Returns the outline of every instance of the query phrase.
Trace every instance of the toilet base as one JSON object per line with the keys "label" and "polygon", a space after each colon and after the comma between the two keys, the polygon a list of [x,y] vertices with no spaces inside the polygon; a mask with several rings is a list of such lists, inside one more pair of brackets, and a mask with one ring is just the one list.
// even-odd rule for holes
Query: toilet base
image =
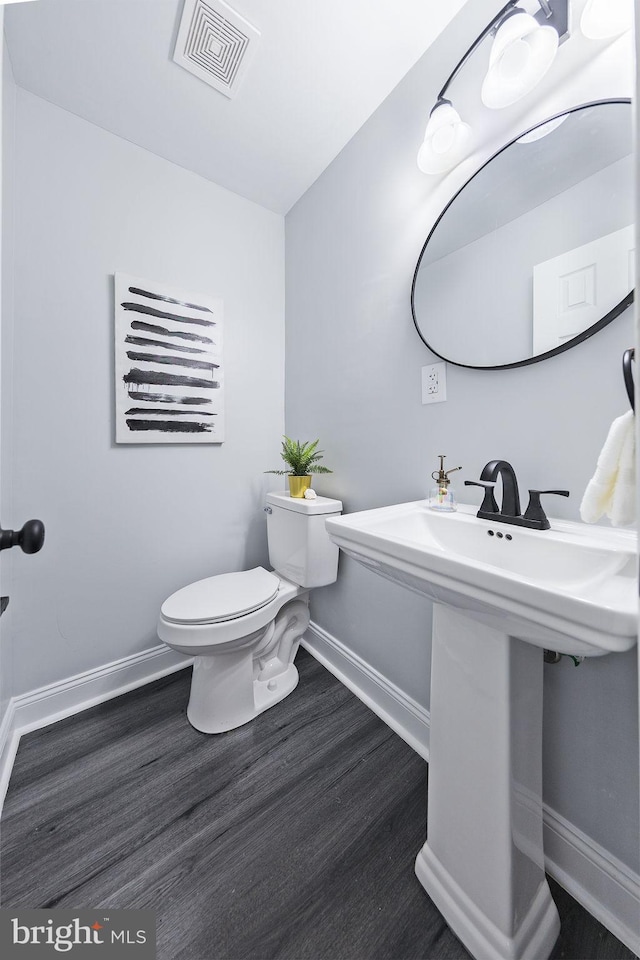
{"label": "toilet base", "polygon": [[294,663],[290,663],[284,673],[279,676],[267,681],[263,680],[254,680],[254,699],[256,716],[278,703],[294,690],[298,683],[299,679],[298,671]]}
{"label": "toilet base", "polygon": [[222,733],[242,726],[282,700],[296,688],[299,678],[297,669],[293,663],[301,639],[309,623],[309,613],[306,596],[287,602],[267,626],[207,653],[195,656],[187,717],[192,726],[201,732],[209,734]]}
{"label": "toilet base", "polygon": [[[269,680],[253,679],[250,684],[251,697],[241,698],[243,702],[236,703],[232,710],[223,714],[219,708],[211,711],[209,689],[207,689],[204,698],[200,693],[200,685],[194,683],[198,661],[207,661],[211,658],[197,657],[194,663],[194,672],[189,702],[187,708],[187,718],[193,727],[202,733],[215,734],[229,731],[244,725],[282,700],[294,690],[300,678],[294,663],[290,663],[282,674]],[[207,662],[199,667],[206,670]],[[208,677],[204,681],[205,685],[209,682]]]}

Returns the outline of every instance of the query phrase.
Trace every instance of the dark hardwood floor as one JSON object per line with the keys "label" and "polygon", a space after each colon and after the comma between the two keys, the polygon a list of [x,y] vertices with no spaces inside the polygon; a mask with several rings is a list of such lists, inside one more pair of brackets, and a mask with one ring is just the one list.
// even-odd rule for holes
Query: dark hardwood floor
{"label": "dark hardwood floor", "polygon": [[[185,713],[191,671],[180,672],[22,738],[4,808],[0,853],[2,906],[34,907],[143,907],[156,909],[159,960],[466,960],[470,956],[452,934],[414,876],[413,861],[425,837],[427,764],[306,652],[297,657],[302,681],[292,695],[249,725],[220,736],[206,736],[189,727]],[[630,960],[634,955],[553,883],[563,925],[553,960]]]}

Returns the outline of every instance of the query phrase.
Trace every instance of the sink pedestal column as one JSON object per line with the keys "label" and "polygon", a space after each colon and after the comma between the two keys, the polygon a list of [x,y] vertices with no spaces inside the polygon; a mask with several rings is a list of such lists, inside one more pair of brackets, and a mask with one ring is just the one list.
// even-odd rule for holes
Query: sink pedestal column
{"label": "sink pedestal column", "polygon": [[416,860],[416,875],[447,922],[476,960],[547,960],[561,927],[545,876],[542,840],[541,759],[543,649],[509,636],[451,608],[436,604],[434,608],[431,690],[431,716],[427,840]]}

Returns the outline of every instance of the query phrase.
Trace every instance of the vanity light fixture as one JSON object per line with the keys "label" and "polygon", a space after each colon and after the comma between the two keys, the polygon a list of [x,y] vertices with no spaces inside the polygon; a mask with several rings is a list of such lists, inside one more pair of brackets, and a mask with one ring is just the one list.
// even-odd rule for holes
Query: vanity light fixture
{"label": "vanity light fixture", "polygon": [[467,61],[488,35],[494,35],[488,72],[482,87],[482,99],[485,105],[493,109],[504,107],[514,103],[533,89],[550,67],[560,42],[568,36],[569,0],[536,0],[539,10],[533,15],[516,5],[524,0],[510,0],[486,27],[463,56],[441,89],[428,121],[423,142],[418,153],[418,165],[421,171],[428,174],[443,174],[454,168],[471,150],[473,135],[471,128],[461,117],[446,94],[449,87]]}
{"label": "vanity light fixture", "polygon": [[630,30],[633,24],[633,0],[588,0],[583,12],[580,25],[582,33],[588,38],[598,40],[615,38]]}
{"label": "vanity light fixture", "polygon": [[553,63],[559,44],[558,32],[551,26],[542,25],[532,16],[520,9],[512,8],[505,16],[497,29],[490,54],[489,68],[482,86],[481,97],[484,105],[492,109],[499,109],[513,104],[535,88]]}
{"label": "vanity light fixture", "polygon": [[449,100],[440,99],[432,110],[426,128],[424,141],[419,151],[417,161],[419,169],[425,174],[438,174],[447,172],[458,164],[470,151],[472,132],[470,126],[461,119]]}

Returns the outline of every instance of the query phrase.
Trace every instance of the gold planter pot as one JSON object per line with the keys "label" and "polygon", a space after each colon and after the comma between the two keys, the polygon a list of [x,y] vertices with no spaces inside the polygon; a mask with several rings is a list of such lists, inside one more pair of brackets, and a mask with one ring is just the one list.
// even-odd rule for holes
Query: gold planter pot
{"label": "gold planter pot", "polygon": [[297,476],[289,475],[288,478],[289,482],[290,496],[296,498],[303,498],[306,490],[310,488],[312,478],[310,475],[304,476]]}

